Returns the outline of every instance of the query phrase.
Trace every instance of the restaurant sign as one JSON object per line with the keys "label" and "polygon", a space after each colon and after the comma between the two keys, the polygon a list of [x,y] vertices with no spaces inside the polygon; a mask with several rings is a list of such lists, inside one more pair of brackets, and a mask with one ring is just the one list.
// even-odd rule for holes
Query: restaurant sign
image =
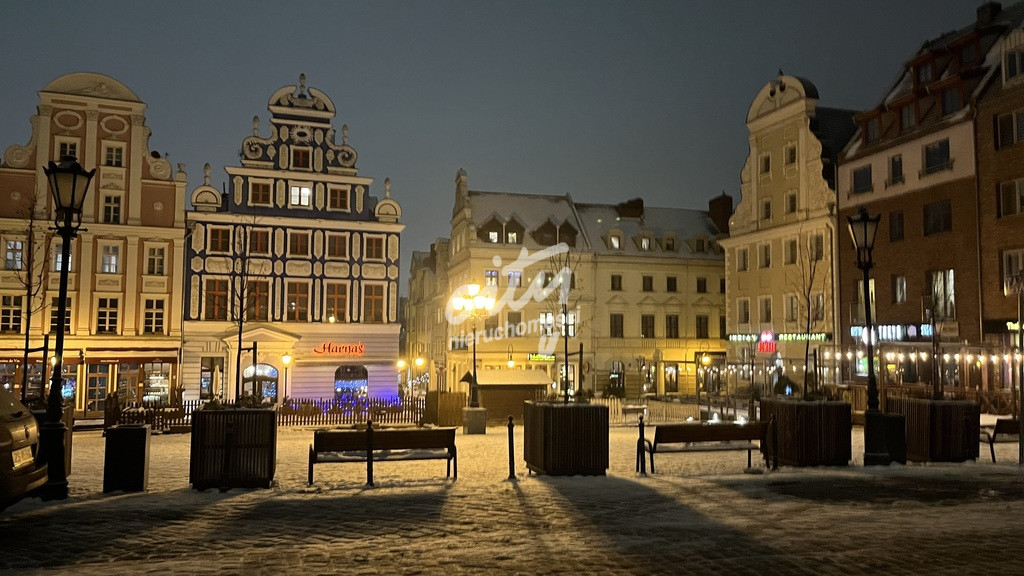
{"label": "restaurant sign", "polygon": [[318,347],[313,349],[314,353],[319,355],[342,356],[363,356],[365,352],[365,346],[362,341],[355,343],[338,343],[325,341]]}

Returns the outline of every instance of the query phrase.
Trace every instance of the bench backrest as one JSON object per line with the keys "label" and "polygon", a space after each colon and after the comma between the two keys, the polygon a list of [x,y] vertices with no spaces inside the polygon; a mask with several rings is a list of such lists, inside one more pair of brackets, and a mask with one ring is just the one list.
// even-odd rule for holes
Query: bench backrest
{"label": "bench backrest", "polygon": [[744,424],[723,423],[715,424],[708,424],[696,423],[657,425],[655,429],[654,444],[665,443],[715,441],[750,440],[764,440],[766,435],[767,423],[763,422],[751,422]]}
{"label": "bench backrest", "polygon": [[[410,428],[408,429],[382,429],[373,431],[373,446],[374,450],[399,449],[454,448],[456,428],[437,428],[425,429]],[[367,430],[314,430],[313,451],[318,452],[365,451],[367,446]]]}
{"label": "bench backrest", "polygon": [[997,419],[995,429],[993,435],[1003,434],[1020,434],[1020,420],[1012,419]]}

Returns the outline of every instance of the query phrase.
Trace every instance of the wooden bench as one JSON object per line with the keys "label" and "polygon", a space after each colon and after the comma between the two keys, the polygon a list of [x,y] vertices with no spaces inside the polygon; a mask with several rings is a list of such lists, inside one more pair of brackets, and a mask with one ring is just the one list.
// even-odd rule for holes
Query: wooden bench
{"label": "wooden bench", "polygon": [[457,478],[457,454],[455,442],[455,428],[393,428],[375,429],[370,421],[364,430],[350,429],[324,429],[314,431],[314,438],[309,450],[308,475],[308,484],[313,485],[313,469],[315,464],[335,462],[365,462],[367,467],[367,485],[373,486],[373,465],[375,461],[427,460],[442,459],[447,461],[447,476]]}
{"label": "wooden bench", "polygon": [[[1020,420],[1004,418],[996,419],[995,429],[981,431],[982,440],[988,443],[990,447],[992,462],[996,462],[994,447],[995,442],[1001,439],[1012,442],[1019,441],[1020,427]],[[1010,436],[1010,438],[1005,437]]]}
{"label": "wooden bench", "polygon": [[[728,423],[697,423],[664,424],[656,426],[653,441],[648,440],[645,436],[645,427],[641,416],[639,424],[639,437],[637,445],[636,464],[636,471],[646,475],[645,454],[649,455],[651,473],[655,473],[654,454],[668,452],[687,452],[733,450],[746,450],[748,454],[748,469],[752,465],[751,454],[754,449],[761,450],[766,444],[768,434],[776,434],[776,425],[773,419],[768,422]],[[777,470],[778,466],[777,442],[770,443],[773,448],[771,455],[764,453],[765,465]]]}

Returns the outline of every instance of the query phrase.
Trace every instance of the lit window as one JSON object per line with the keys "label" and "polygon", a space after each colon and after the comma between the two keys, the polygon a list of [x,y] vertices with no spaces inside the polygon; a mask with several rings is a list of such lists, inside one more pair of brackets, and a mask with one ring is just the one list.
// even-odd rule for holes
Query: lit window
{"label": "lit window", "polygon": [[499,241],[499,232],[497,231],[489,231],[488,234],[488,241],[491,243],[498,243]]}
{"label": "lit window", "polygon": [[609,237],[611,249],[620,249],[621,245],[621,240],[619,236],[614,235]]}
{"label": "lit window", "polygon": [[24,245],[23,241],[11,240],[6,241],[5,264],[5,270],[21,270],[23,266],[24,249]]}
{"label": "lit window", "polygon": [[903,275],[892,275],[892,291],[893,303],[898,304],[905,303],[907,299],[906,277]]}
{"label": "lit window", "polygon": [[116,245],[103,245],[101,253],[101,272],[104,273],[115,274],[119,273],[119,259],[120,247]]}
{"label": "lit window", "polygon": [[642,251],[647,251],[651,250],[651,242],[650,238],[644,237],[640,239],[640,247]]}
{"label": "lit window", "polygon": [[507,279],[509,287],[521,287],[521,272],[517,271],[513,271],[508,273]]}
{"label": "lit window", "polygon": [[498,286],[498,270],[485,270],[485,286]]}
{"label": "lit window", "polygon": [[300,186],[296,185],[291,187],[290,192],[290,206],[307,207],[311,206],[311,187],[306,185]]}

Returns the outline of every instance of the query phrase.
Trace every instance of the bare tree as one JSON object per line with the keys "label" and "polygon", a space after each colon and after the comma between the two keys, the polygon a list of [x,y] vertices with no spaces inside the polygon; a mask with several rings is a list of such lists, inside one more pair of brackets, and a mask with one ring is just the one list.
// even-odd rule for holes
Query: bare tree
{"label": "bare tree", "polygon": [[[241,362],[243,351],[243,332],[247,321],[266,322],[270,320],[269,285],[270,281],[268,276],[271,266],[269,255],[272,251],[272,232],[258,228],[259,222],[254,214],[249,221],[235,226],[232,236],[233,240],[230,260],[231,274],[228,312],[232,321],[237,325],[236,375],[236,399],[241,396],[242,377]],[[257,364],[257,346],[255,342],[251,348],[253,355],[253,364]],[[261,389],[255,391],[257,396],[263,394]],[[260,258],[258,254],[267,254],[267,258]]]}
{"label": "bare tree", "polygon": [[[15,270],[18,281],[24,289],[23,317],[21,322],[24,332],[23,360],[21,374],[21,400],[26,401],[29,376],[29,353],[34,350],[31,346],[32,316],[45,309],[47,290],[46,284],[51,258],[51,241],[54,235],[53,231],[49,229],[45,202],[40,201],[38,196],[32,195],[17,213],[24,221],[24,227],[14,231],[5,248],[5,267],[10,270]],[[45,363],[41,367],[40,384],[45,380]],[[39,392],[39,398],[44,396],[42,388]]]}
{"label": "bare tree", "polygon": [[[567,246],[567,250],[553,255],[544,261],[544,271],[534,279],[534,282],[542,282],[543,310],[552,320],[563,340],[563,352],[565,360],[562,377],[564,399],[568,401],[570,390],[568,365],[570,365],[569,338],[578,335],[581,328],[591,320],[582,318],[584,295],[585,291],[580,289],[582,263],[583,259],[581,253]],[[584,359],[581,356],[577,376],[578,388],[582,390],[583,386],[582,364]]]}
{"label": "bare tree", "polygon": [[[798,320],[803,330],[804,340],[803,389],[805,397],[809,390],[809,385],[813,380],[810,370],[810,346],[811,336],[825,320],[825,294],[824,285],[825,275],[832,270],[825,262],[824,253],[825,239],[823,234],[811,234],[805,238],[801,231],[796,242],[796,251],[791,257],[795,259],[796,271],[789,275],[790,288],[798,297],[798,307],[795,320]],[[787,316],[792,311],[786,310]]]}

